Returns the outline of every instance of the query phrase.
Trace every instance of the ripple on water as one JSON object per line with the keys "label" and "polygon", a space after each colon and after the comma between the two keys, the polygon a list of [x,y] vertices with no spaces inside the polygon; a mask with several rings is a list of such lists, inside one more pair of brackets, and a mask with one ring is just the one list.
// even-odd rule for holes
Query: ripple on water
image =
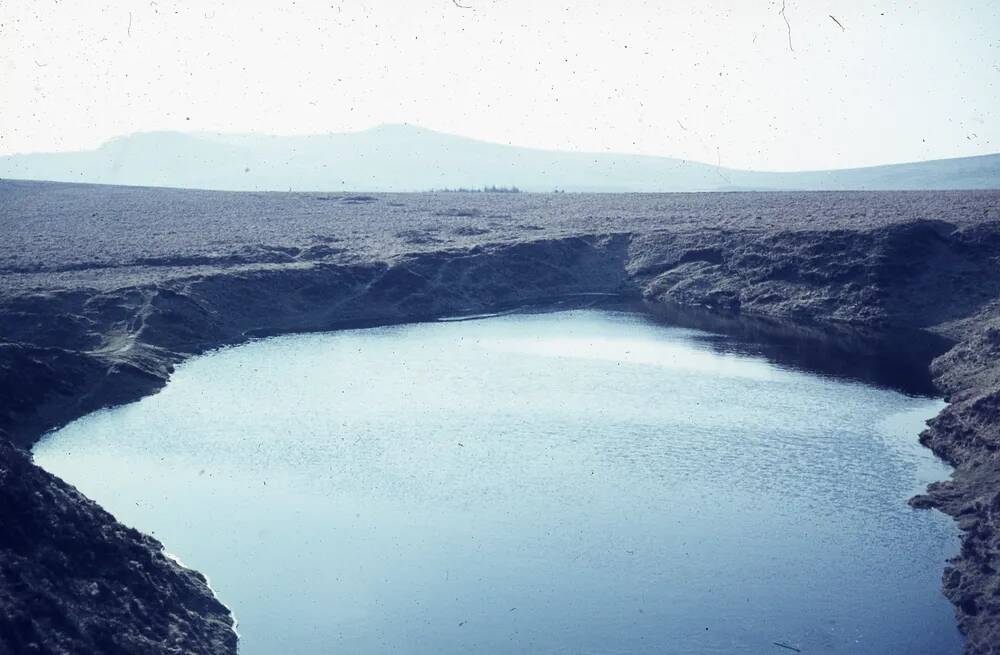
{"label": "ripple on water", "polygon": [[154,534],[191,566],[208,572],[219,595],[240,617],[241,653],[629,652],[758,653],[785,642],[811,653],[957,653],[962,649],[949,606],[938,590],[943,562],[958,549],[954,527],[944,516],[908,509],[905,498],[948,471],[915,441],[923,421],[941,409],[940,401],[782,368],[761,359],[726,351],[725,342],[695,331],[657,325],[638,315],[588,310],[281,337],[210,353],[181,365],[164,391],[132,405],[92,414],[47,437],[35,450],[36,460],[106,506],[122,521]]}

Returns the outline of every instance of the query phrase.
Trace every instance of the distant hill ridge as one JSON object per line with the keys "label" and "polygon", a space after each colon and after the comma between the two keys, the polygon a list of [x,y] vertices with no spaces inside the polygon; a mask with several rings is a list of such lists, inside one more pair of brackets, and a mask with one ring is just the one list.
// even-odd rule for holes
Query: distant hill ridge
{"label": "distant hill ridge", "polygon": [[839,170],[800,172],[762,172],[731,169],[698,162],[657,156],[549,151],[490,143],[407,125],[385,125],[360,132],[301,136],[226,135],[205,133],[145,132],[117,138],[92,151],[0,156],[0,178],[229,190],[364,191],[416,191],[447,188],[480,188],[495,185],[532,191],[651,192],[666,191],[1000,189],[1000,154]]}

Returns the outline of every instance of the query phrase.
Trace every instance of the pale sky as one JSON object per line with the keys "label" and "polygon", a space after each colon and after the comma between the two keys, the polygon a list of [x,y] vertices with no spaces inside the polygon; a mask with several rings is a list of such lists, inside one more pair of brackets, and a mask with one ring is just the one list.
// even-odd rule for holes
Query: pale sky
{"label": "pale sky", "polygon": [[787,0],[783,17],[781,0],[699,1],[335,0],[282,3],[226,2],[0,0],[0,154],[93,148],[111,138],[137,131],[164,130],[297,134],[353,131],[388,122],[407,123],[495,142],[552,149],[641,153],[694,159],[738,168],[789,170],[844,167],[1000,152],[1000,1],[922,0],[913,1]]}

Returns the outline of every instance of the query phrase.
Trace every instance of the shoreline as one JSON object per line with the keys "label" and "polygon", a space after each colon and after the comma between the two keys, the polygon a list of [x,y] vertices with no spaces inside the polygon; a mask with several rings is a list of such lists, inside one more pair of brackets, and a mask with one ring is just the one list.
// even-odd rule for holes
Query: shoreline
{"label": "shoreline", "polygon": [[[763,227],[751,215],[772,211],[766,207],[751,211],[743,229],[712,222],[719,208],[689,208],[704,215],[701,228],[693,218],[682,229],[662,219],[638,226],[630,219],[598,221],[606,230],[572,232],[565,224],[528,229],[512,207],[499,223],[522,226],[490,239],[481,235],[425,243],[441,216],[413,220],[403,232],[421,232],[393,252],[319,251],[304,242],[290,262],[275,261],[275,247],[259,247],[237,263],[206,272],[201,259],[136,275],[127,267],[100,270],[104,288],[89,286],[92,277],[52,261],[53,273],[7,266],[0,292],[0,387],[10,401],[0,416],[0,432],[21,448],[0,452],[0,501],[18,505],[30,488],[74,491],[28,462],[25,450],[45,432],[96,409],[135,400],[161,388],[178,362],[216,347],[239,344],[256,336],[343,328],[349,322],[389,323],[496,310],[500,306],[584,294],[626,295],[664,306],[702,307],[715,316],[738,315],[800,327],[819,326],[929,331],[955,344],[931,364],[935,385],[949,402],[919,439],[955,469],[951,477],[911,500],[913,507],[938,509],[956,519],[962,532],[962,551],[943,572],[944,594],[954,603],[959,627],[966,637],[966,654],[993,653],[1000,643],[1000,580],[995,568],[1000,539],[1000,345],[1000,219],[989,212],[1000,203],[1000,194],[977,194],[986,207],[972,207],[955,223],[913,217],[901,194],[867,194],[899,216],[874,227],[852,220],[818,227]],[[192,594],[207,605],[189,632],[216,635],[208,652],[236,652],[218,629],[233,617],[216,605],[204,578]],[[9,545],[0,542],[0,566],[26,578],[52,574],[51,562],[12,559]],[[171,625],[142,625],[127,608],[112,616],[127,639]],[[81,605],[72,594],[52,599],[54,610],[83,619],[106,608]],[[70,213],[87,211],[103,188],[68,189],[56,184],[77,203]],[[432,195],[419,198],[422,203],[506,203],[508,198],[437,199]],[[814,207],[832,202],[826,194],[789,194],[789,200]],[[149,564],[159,575],[180,576],[187,570],[162,558]],[[448,220],[476,223],[487,209],[475,213],[452,211]],[[136,198],[153,192],[116,190],[116,198]],[[12,485],[6,472],[15,469],[27,486]],[[300,194],[272,198],[272,203],[301,202]],[[924,194],[946,204],[960,194]],[[24,284],[26,279],[51,279],[47,288]],[[740,209],[750,201],[711,199]],[[43,526],[25,539],[49,540]],[[141,584],[125,581],[124,589],[142,595]],[[100,652],[96,645],[80,642],[78,652]],[[6,600],[8,617],[23,597]],[[155,553],[158,542],[143,536],[145,548]],[[23,208],[39,201],[28,197],[13,204]],[[141,207],[127,206],[120,211],[141,216]],[[91,502],[79,497],[64,512]],[[32,510],[43,516],[54,509],[43,505]],[[862,194],[853,201],[862,207],[871,199]],[[126,545],[140,539],[123,533]],[[42,183],[30,192],[44,194]]]}

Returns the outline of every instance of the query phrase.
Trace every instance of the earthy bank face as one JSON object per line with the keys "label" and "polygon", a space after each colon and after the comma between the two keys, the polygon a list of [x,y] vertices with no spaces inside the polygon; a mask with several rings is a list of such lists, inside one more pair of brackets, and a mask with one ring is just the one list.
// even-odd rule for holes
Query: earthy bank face
{"label": "earthy bank face", "polygon": [[240,621],[241,653],[690,652],[785,652],[774,641],[813,653],[958,653],[962,645],[939,583],[944,560],[958,550],[955,531],[946,516],[908,509],[905,498],[948,473],[915,439],[923,421],[938,412],[941,402],[790,370],[708,345],[704,333],[656,325],[635,314],[575,311],[276,338],[217,352],[182,365],[163,392],[129,406],[88,416],[47,438],[35,448],[37,462],[79,487],[122,520],[158,537],[185,563],[203,571]]}

